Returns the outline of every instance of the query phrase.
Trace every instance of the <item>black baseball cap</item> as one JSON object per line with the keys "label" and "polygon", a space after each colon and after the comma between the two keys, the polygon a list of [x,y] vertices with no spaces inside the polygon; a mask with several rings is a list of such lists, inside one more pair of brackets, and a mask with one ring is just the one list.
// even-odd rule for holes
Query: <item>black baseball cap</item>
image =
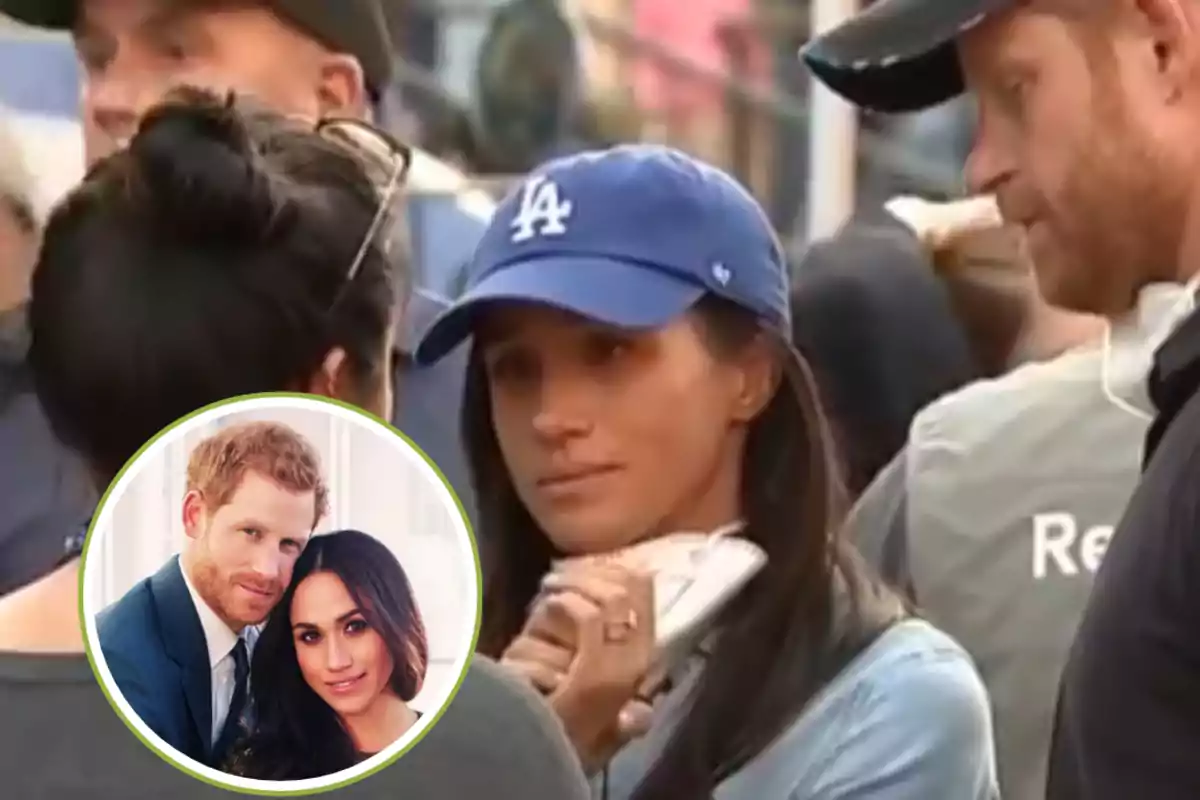
{"label": "black baseball cap", "polygon": [[[392,45],[381,0],[263,0],[264,4],[273,8],[280,16],[332,49],[355,56],[361,64],[368,89],[377,98],[391,81],[393,60]],[[0,12],[18,21],[40,28],[68,30],[74,27],[77,13],[82,0],[0,0]]]}
{"label": "black baseball cap", "polygon": [[954,40],[994,14],[1014,5],[1014,0],[877,0],[853,17],[813,39],[801,49],[801,57],[818,78],[833,91],[857,106],[881,112],[903,112],[920,110],[954,98],[965,90]]}

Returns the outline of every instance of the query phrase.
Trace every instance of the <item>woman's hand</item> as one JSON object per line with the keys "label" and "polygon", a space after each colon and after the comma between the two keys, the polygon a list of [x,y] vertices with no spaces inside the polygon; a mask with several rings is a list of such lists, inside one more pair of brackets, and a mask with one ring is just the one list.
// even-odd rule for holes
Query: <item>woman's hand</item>
{"label": "woman's hand", "polygon": [[617,564],[575,564],[548,575],[524,629],[505,652],[501,661],[527,677],[548,699],[560,717],[588,772],[602,767],[628,740],[646,733],[653,712],[648,704],[636,696],[651,668],[655,654],[654,601],[652,577]]}

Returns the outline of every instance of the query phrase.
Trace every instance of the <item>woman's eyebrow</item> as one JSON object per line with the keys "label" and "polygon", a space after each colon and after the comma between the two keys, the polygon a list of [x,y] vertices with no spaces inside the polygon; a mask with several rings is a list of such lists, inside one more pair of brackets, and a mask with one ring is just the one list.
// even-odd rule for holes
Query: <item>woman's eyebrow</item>
{"label": "woman's eyebrow", "polygon": [[[363,612],[360,608],[356,607],[334,619],[334,624],[341,624],[346,622],[357,616],[362,616]],[[293,630],[302,628],[307,629],[319,629],[319,625],[315,623],[305,622],[295,622],[292,626]]]}
{"label": "woman's eyebrow", "polygon": [[338,623],[343,623],[348,621],[354,617],[362,615],[362,611],[357,606],[346,613],[338,617],[336,621]]}

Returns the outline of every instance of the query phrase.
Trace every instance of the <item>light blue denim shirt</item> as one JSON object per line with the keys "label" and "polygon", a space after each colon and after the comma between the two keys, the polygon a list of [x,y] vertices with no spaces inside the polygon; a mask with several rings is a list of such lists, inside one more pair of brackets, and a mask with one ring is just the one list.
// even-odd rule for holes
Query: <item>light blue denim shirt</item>
{"label": "light blue denim shirt", "polygon": [[[912,619],[895,624],[843,670],[772,745],[717,787],[713,800],[996,800],[998,796],[990,705],[985,689],[968,655],[957,643],[924,621]],[[651,733],[620,751],[603,774],[593,781],[593,796],[601,800],[627,800],[653,758],[660,752],[681,710],[683,696],[699,675],[698,667],[660,706]]]}

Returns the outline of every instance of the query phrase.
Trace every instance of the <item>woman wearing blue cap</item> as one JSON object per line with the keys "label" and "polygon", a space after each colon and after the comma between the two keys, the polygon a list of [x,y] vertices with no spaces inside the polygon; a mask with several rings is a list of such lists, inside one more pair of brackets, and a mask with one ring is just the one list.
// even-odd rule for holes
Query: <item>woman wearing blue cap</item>
{"label": "woman wearing blue cap", "polygon": [[463,425],[479,503],[481,540],[491,548],[479,648],[525,675],[555,707],[593,779],[597,797],[628,798],[983,800],[996,796],[988,700],[969,659],[954,642],[915,616],[870,576],[836,533],[843,506],[826,425],[808,369],[791,347],[787,275],[780,249],[760,208],[731,178],[673,150],[628,146],[549,162],[501,204],[474,258],[468,287],[460,301],[430,328],[416,355],[430,362],[474,336]]}

